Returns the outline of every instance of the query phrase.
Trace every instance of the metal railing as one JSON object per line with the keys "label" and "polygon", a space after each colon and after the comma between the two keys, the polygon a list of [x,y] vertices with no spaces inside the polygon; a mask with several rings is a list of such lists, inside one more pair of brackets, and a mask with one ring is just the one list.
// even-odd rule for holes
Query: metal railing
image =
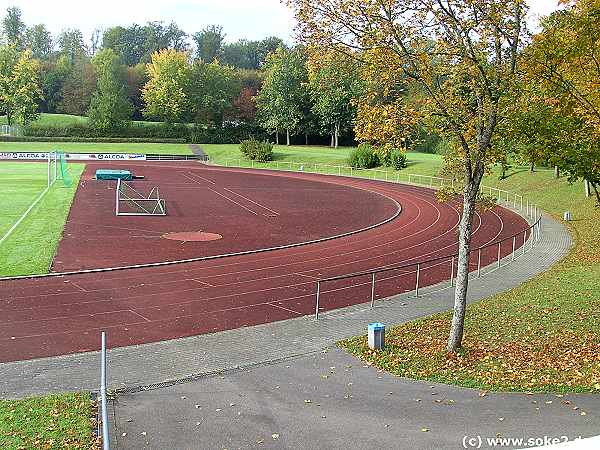
{"label": "metal railing", "polygon": [[[350,166],[284,161],[259,162],[241,159],[211,160],[211,164],[242,168],[265,169],[312,173],[327,175],[345,176],[429,187],[435,189],[459,187],[459,181],[435,176],[405,173],[401,171],[392,171],[377,169],[356,169]],[[508,243],[510,251],[503,251],[513,262],[518,257],[517,247],[525,255],[528,233],[531,238],[530,249],[541,237],[541,216],[536,205],[522,195],[491,186],[481,185],[479,190],[502,203],[519,210],[531,219],[532,224],[526,229],[506,238],[469,250],[469,263],[471,268],[471,258],[475,257],[472,270],[479,278],[482,274],[482,253],[489,249],[497,248],[494,259],[486,267],[494,264],[497,269],[501,266],[503,244]],[[376,290],[377,275],[390,272],[414,268],[414,270],[401,274],[414,276],[414,284],[412,290],[418,298],[420,289],[424,287],[422,281],[423,273],[429,269],[447,264],[449,275],[449,287],[454,286],[457,253],[436,258],[410,263],[375,268],[370,270],[321,279],[316,282],[315,319],[319,318],[320,301],[324,292],[321,285],[359,277],[370,277],[369,283],[350,286],[350,288],[370,284],[370,305],[374,306]]]}
{"label": "metal railing", "polygon": [[[426,270],[435,270],[438,275],[448,269],[449,275],[449,287],[454,286],[456,263],[458,259],[458,252],[452,254],[420,261],[395,265],[389,265],[369,270],[352,273],[320,279],[316,281],[315,319],[318,319],[321,308],[321,296],[328,291],[323,290],[323,284],[339,281],[368,277],[370,281],[341,288],[337,288],[332,291],[356,288],[370,284],[370,306],[374,308],[376,297],[376,288],[377,276],[381,274],[389,274],[393,272],[402,271],[399,275],[392,275],[380,281],[384,281],[405,276],[413,276],[413,289],[403,291],[402,293],[414,291],[415,297],[419,297],[419,291],[425,287],[421,281]],[[518,258],[519,254],[524,255],[527,251],[532,249],[541,236],[542,227],[541,216],[539,216],[536,221],[524,230],[502,239],[470,250],[468,255],[469,263],[469,273],[481,278],[483,267],[501,268],[503,256],[502,248],[504,243],[511,243],[511,250],[504,253],[504,258],[509,258],[509,263]],[[495,256],[485,267],[482,263],[482,253],[489,249],[493,249]],[[443,276],[438,282],[444,282]],[[519,242],[520,248],[516,247]],[[529,234],[529,245],[527,240]],[[471,264],[471,259],[475,260]]]}

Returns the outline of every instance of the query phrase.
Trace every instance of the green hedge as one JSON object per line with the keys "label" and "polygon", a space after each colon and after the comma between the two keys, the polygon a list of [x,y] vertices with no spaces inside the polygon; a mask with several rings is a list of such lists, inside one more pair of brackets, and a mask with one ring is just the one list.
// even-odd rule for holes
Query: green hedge
{"label": "green hedge", "polygon": [[178,138],[179,139],[167,138],[138,138],[116,137],[66,137],[62,136],[52,137],[24,136],[20,137],[0,136],[0,142],[78,142],[101,143],[159,143],[182,144],[187,143],[186,139]]}
{"label": "green hedge", "polygon": [[[136,124],[117,130],[107,131],[102,131],[92,128],[85,124],[75,124],[68,126],[29,126],[24,129],[24,140],[33,140],[30,138],[45,138],[50,141],[62,141],[58,138],[77,139],[85,139],[91,142],[96,139],[119,139],[119,141],[94,141],[98,142],[172,142],[182,142],[202,144],[238,144],[243,140],[253,137],[263,140],[268,138],[268,134],[258,127],[244,124],[236,125],[225,125],[219,128],[208,128],[196,125],[192,126],[184,124],[163,124],[152,126],[147,126]],[[141,141],[134,141],[130,139],[141,139]]]}

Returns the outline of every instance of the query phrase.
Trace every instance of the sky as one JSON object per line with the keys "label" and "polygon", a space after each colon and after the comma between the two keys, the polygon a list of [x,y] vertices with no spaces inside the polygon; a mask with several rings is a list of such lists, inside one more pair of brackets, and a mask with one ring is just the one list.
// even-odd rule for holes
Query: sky
{"label": "sky", "polygon": [[[189,35],[209,25],[223,25],[227,43],[243,38],[250,40],[259,40],[272,35],[278,36],[289,43],[293,42],[295,20],[290,9],[278,0],[93,0],[54,0],[50,1],[32,0],[0,0],[0,16],[9,6],[18,6],[22,11],[23,19],[28,26],[43,22],[54,35],[66,28],[79,28],[88,40],[94,29],[121,25],[125,26],[135,23],[143,24],[149,21],[175,22]],[[532,17],[548,14],[557,8],[557,0],[528,0]],[[535,18],[529,21],[531,29],[535,32]]]}

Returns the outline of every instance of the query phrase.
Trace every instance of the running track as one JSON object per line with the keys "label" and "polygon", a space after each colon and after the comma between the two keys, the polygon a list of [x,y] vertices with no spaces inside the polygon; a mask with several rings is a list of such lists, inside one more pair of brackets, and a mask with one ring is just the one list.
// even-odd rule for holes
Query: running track
{"label": "running track", "polygon": [[[377,193],[394,200],[402,206],[402,213],[392,221],[358,234],[291,248],[173,265],[74,275],[0,281],[0,362],[5,362],[97,350],[100,330],[107,330],[110,347],[125,346],[214,332],[313,314],[317,279],[404,263],[421,261],[455,253],[459,212],[455,205],[438,203],[432,190],[417,187],[350,178],[324,177],[310,174],[271,172],[273,180],[284,178],[289,183],[315,179]],[[516,214],[501,208],[476,215],[472,245],[479,246],[512,235],[527,228],[526,222]],[[370,301],[370,277],[357,277],[353,279],[324,284],[321,293],[321,309],[327,310]],[[413,289],[415,281],[415,269],[409,268],[388,273],[377,280],[376,295],[381,298]],[[450,265],[449,260],[430,266],[421,266],[421,287],[450,278]],[[184,168],[201,177],[219,172],[236,173],[239,178],[252,171],[208,167],[187,163]],[[482,265],[489,264],[497,258],[497,248],[482,253]],[[183,166],[172,163],[158,163],[166,170],[180,170]],[[508,242],[500,248],[503,257],[512,251],[512,243]]]}

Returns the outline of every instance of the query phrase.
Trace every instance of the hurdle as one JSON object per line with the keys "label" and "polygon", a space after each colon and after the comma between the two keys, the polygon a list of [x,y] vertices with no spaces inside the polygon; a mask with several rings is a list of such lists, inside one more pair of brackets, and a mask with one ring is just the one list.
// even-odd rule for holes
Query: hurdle
{"label": "hurdle", "polygon": [[165,200],[160,197],[158,186],[154,186],[146,195],[137,190],[128,182],[118,179],[116,188],[115,211],[115,216],[167,216]]}

